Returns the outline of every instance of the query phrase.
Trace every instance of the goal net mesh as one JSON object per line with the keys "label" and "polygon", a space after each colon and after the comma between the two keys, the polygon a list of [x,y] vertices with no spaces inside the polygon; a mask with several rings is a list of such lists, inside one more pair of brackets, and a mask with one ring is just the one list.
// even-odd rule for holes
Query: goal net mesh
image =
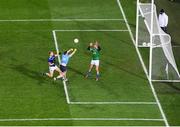
{"label": "goal net mesh", "polygon": [[[139,3],[138,10],[139,10],[138,15],[138,38],[137,43],[136,41],[138,47],[151,47],[152,45],[152,58],[150,63],[151,65],[151,75],[151,80],[180,80],[180,76],[179,73],[175,60],[173,53],[171,42],[171,38],[170,35],[166,34],[160,27],[158,22],[158,18],[155,4],[153,7],[153,11],[151,8],[151,3]],[[153,12],[153,29],[151,34],[151,15]],[[151,36],[152,38],[152,43],[150,42],[151,40]]]}

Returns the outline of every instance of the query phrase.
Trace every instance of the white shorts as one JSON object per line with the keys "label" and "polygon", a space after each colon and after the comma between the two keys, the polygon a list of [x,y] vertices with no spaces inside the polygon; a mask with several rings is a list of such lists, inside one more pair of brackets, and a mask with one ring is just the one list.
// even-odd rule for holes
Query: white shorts
{"label": "white shorts", "polygon": [[98,60],[91,60],[91,65],[99,66],[100,61]]}
{"label": "white shorts", "polygon": [[53,71],[56,70],[58,67],[55,65],[56,66],[49,67],[49,72],[51,73],[55,72]]}

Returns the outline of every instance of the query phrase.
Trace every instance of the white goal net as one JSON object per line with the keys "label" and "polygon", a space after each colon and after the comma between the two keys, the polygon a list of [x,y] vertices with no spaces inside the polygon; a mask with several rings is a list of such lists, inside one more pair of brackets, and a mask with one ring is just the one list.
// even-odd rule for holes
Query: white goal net
{"label": "white goal net", "polygon": [[171,36],[167,34],[163,31],[159,25],[157,13],[155,4],[153,3],[141,3],[141,1],[137,3],[137,15],[136,34],[136,46],[139,48],[147,48],[147,49],[149,53],[148,63],[147,67],[149,71],[149,78],[153,81],[180,81],[180,76],[175,60],[175,56],[174,58],[171,42]]}

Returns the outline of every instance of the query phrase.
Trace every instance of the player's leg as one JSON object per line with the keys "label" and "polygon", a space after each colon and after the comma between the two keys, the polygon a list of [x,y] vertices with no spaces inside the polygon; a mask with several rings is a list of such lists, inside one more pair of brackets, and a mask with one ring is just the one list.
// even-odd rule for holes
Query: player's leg
{"label": "player's leg", "polygon": [[51,72],[45,74],[47,75],[47,76],[51,78],[53,77],[53,73]]}
{"label": "player's leg", "polygon": [[64,73],[63,79],[64,81],[68,81],[67,76],[66,78],[67,71],[67,69]]}
{"label": "player's leg", "polygon": [[87,78],[91,75],[91,71],[94,65],[94,61],[92,60],[90,65],[89,68],[88,73],[87,71],[86,78]]}
{"label": "player's leg", "polygon": [[100,76],[99,67],[99,60],[96,60],[95,64],[96,68],[96,81],[98,81]]}
{"label": "player's leg", "polygon": [[96,81],[98,81],[100,76],[99,70],[99,66],[96,66]]}
{"label": "player's leg", "polygon": [[49,67],[49,73],[45,73],[48,77],[52,78],[54,73],[55,68],[53,67]]}
{"label": "player's leg", "polygon": [[64,81],[66,79],[66,75],[67,67],[62,65],[60,65],[60,74],[57,78],[57,79],[61,79],[61,77]]}
{"label": "player's leg", "polygon": [[92,67],[93,69],[94,64],[90,64],[88,72],[91,73]]}
{"label": "player's leg", "polygon": [[55,80],[59,79],[63,77],[63,75],[59,67],[56,66],[56,67],[55,71],[59,73],[60,74],[56,77],[54,77],[54,81]]}
{"label": "player's leg", "polygon": [[65,82],[66,81],[68,80],[66,76],[67,71],[67,67],[65,65],[62,70],[62,74],[61,72],[62,76],[62,78]]}
{"label": "player's leg", "polygon": [[58,75],[56,79],[64,79],[64,72],[63,72],[59,75]]}

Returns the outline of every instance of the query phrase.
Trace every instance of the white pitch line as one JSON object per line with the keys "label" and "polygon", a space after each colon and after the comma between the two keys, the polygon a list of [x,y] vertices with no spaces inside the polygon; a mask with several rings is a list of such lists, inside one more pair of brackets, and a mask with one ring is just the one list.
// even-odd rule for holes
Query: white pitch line
{"label": "white pitch line", "polygon": [[[66,97],[66,100],[69,105],[70,101],[67,88],[66,83],[67,82],[63,81],[64,89]],[[57,40],[56,33],[57,32],[53,31],[53,35],[55,46],[57,52],[59,52],[59,50]],[[59,54],[58,55],[58,59],[59,65],[61,62]]]}
{"label": "white pitch line", "polygon": [[130,25],[129,27],[128,21],[125,14],[121,4],[119,0],[117,0],[117,3],[119,7],[125,21],[127,27],[129,31],[129,33],[133,43],[134,44],[139,58],[143,68],[148,80],[153,94],[158,106],[161,113],[162,117],[164,120],[166,126],[169,127],[169,124],[166,117],[161,105],[155,90],[153,85],[150,79],[149,80],[148,72],[146,68],[140,53],[138,48],[136,46],[132,31],[131,30]]}
{"label": "white pitch line", "polygon": [[113,29],[115,30],[111,29],[108,29],[110,30],[106,29],[102,30],[103,29],[99,30],[91,29],[92,30],[88,29],[90,30],[53,30],[55,31],[59,32],[57,31],[62,32],[74,32],[78,31],[91,32],[97,32],[95,31],[99,32],[97,31],[102,32],[109,32],[107,31],[112,32],[128,32],[128,30],[126,29],[120,29],[122,30],[118,29]]}
{"label": "white pitch line", "polygon": [[[148,46],[138,45],[138,47],[143,48],[150,48],[150,46]],[[175,48],[180,48],[180,46],[175,46],[177,45],[171,47]]]}
{"label": "white pitch line", "polygon": [[[59,50],[57,40],[56,33],[57,32],[53,31],[53,35],[55,46],[57,53],[59,53]],[[61,60],[59,54],[58,55],[58,59],[59,65],[61,62]]]}
{"label": "white pitch line", "polygon": [[163,121],[163,119],[159,119],[147,118],[25,118],[27,119],[23,118],[25,119],[0,119],[0,122],[4,122],[15,121],[72,121],[70,120],[79,121]]}
{"label": "white pitch line", "polygon": [[108,105],[112,105],[110,104],[114,105],[112,104],[119,105],[155,105],[158,103],[154,102],[70,102],[70,104],[77,105],[86,105],[84,104],[89,105],[102,105],[100,104],[104,105],[107,104]]}
{"label": "white pitch line", "polygon": [[11,19],[13,20],[9,19],[0,20],[0,22],[52,22],[50,21],[55,22],[61,22],[59,21],[63,22],[67,22],[70,21],[68,22],[73,21],[124,21],[124,19],[93,19],[87,18],[89,19]]}
{"label": "white pitch line", "polygon": [[174,45],[171,47],[176,47],[174,48],[178,47],[179,49],[180,45]]}
{"label": "white pitch line", "polygon": [[66,97],[67,103],[70,104],[70,100],[67,88],[66,82],[64,81],[63,80],[64,89]]}
{"label": "white pitch line", "polygon": [[152,82],[170,82],[173,83],[171,82],[178,83],[180,82],[180,80],[152,80]]}

